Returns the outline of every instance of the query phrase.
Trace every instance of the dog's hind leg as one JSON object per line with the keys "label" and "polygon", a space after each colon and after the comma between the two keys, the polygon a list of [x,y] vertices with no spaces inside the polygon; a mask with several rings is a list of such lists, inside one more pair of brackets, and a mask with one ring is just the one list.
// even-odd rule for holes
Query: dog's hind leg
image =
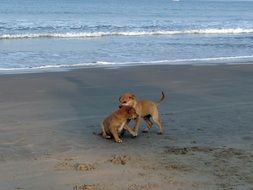
{"label": "dog's hind leg", "polygon": [[145,128],[142,132],[145,133],[147,133],[152,126],[153,124],[154,123],[150,120],[151,116],[149,115],[144,117],[143,118],[146,123],[147,124]]}
{"label": "dog's hind leg", "polygon": [[101,123],[102,135],[104,138],[109,139],[112,137],[108,135],[107,135],[105,130],[104,125],[105,124]]}
{"label": "dog's hind leg", "polygon": [[164,128],[162,124],[159,116],[157,110],[154,114],[153,112],[152,118],[155,123],[156,123],[159,128],[158,134],[161,134],[159,135],[163,134],[164,130]]}

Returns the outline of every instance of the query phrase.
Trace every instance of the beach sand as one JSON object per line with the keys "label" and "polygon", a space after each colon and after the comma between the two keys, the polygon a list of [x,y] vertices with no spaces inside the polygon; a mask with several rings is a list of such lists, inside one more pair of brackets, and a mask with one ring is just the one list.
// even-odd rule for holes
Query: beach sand
{"label": "beach sand", "polygon": [[[139,66],[116,68],[95,68],[81,69],[64,72],[6,75],[0,76],[0,190],[6,190],[22,189],[27,190],[80,190],[87,189],[120,190],[197,189],[253,189],[253,65],[221,65],[217,66]],[[162,121],[165,127],[165,135],[157,135],[158,127],[154,125],[148,134],[140,133],[136,139],[126,134],[121,145],[92,134],[100,132],[100,121],[117,108],[119,95],[125,92],[134,92],[139,99],[158,100],[162,90],[166,93],[166,98],[159,108]]]}

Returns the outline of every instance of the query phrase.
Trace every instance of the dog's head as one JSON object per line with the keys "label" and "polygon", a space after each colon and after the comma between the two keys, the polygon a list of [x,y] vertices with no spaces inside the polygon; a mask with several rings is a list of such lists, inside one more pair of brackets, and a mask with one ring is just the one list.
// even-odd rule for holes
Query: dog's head
{"label": "dog's head", "polygon": [[135,109],[133,107],[127,106],[122,106],[120,109],[124,110],[127,114],[127,118],[130,119],[136,119],[138,116],[138,114],[137,114]]}
{"label": "dog's head", "polygon": [[133,107],[134,105],[135,100],[136,102],[136,98],[134,94],[128,93],[124,93],[126,94],[121,95],[119,99],[119,107],[121,108],[123,106],[128,106]]}

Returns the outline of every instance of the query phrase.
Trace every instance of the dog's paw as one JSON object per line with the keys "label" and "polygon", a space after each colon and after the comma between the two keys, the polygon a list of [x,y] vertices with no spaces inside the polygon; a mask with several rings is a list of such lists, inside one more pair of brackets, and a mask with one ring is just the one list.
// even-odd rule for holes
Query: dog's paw
{"label": "dog's paw", "polygon": [[162,135],[164,133],[160,131],[156,133],[159,135]]}
{"label": "dog's paw", "polygon": [[115,142],[120,143],[124,142],[120,139],[116,139],[118,140],[115,140]]}
{"label": "dog's paw", "polygon": [[135,131],[133,134],[133,137],[137,137],[138,135],[137,131],[136,133]]}
{"label": "dog's paw", "polygon": [[138,133],[136,132],[132,134],[132,138],[136,138],[138,135]]}
{"label": "dog's paw", "polygon": [[110,139],[112,137],[108,135],[103,135],[102,134],[103,138],[108,139]]}

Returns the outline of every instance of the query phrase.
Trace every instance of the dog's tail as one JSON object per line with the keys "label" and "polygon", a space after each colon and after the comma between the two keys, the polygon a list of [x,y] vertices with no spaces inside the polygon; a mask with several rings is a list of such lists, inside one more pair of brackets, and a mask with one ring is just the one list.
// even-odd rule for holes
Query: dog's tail
{"label": "dog's tail", "polygon": [[156,101],[157,106],[165,99],[165,95],[163,91],[162,90],[162,94],[159,100],[158,101],[157,103]]}

